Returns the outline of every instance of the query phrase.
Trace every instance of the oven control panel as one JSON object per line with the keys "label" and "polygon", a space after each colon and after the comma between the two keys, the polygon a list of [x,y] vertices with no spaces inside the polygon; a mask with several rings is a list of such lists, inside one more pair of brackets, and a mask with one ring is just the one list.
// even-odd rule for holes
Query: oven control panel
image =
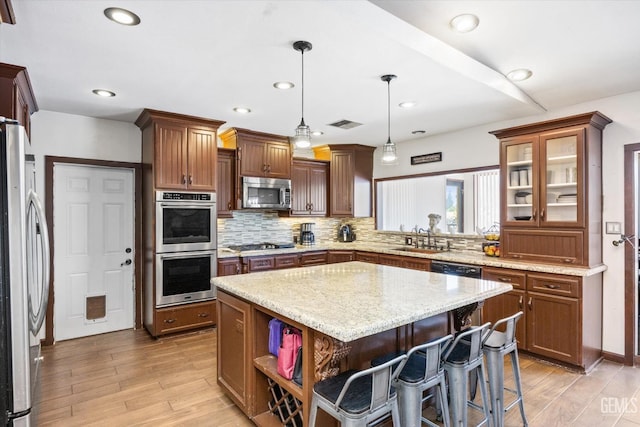
{"label": "oven control panel", "polygon": [[156,201],[199,201],[208,202],[215,201],[215,193],[194,193],[172,192],[158,191],[156,194]]}

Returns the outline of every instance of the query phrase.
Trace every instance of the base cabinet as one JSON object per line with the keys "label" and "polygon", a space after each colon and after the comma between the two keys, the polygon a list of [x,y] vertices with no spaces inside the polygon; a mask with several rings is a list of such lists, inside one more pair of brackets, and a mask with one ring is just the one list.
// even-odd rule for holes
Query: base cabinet
{"label": "base cabinet", "polygon": [[482,310],[483,322],[493,322],[511,315],[519,311],[523,311],[523,316],[518,323],[516,331],[519,349],[544,357],[576,366],[588,371],[601,359],[602,279],[601,274],[585,277],[533,272],[527,273],[521,271],[489,267],[484,267],[483,272],[484,279],[510,283],[514,287],[512,291],[486,300]]}
{"label": "base cabinet", "polygon": [[212,326],[216,324],[216,301],[207,301],[200,303],[195,303],[159,309],[155,310],[155,331],[152,335],[157,336],[199,328]]}
{"label": "base cabinet", "polygon": [[303,266],[320,265],[327,264],[328,258],[328,251],[316,251],[314,252],[308,252],[301,254],[299,264],[301,267]]}
{"label": "base cabinet", "polygon": [[234,257],[230,258],[218,258],[217,263],[217,272],[218,276],[226,276],[240,274],[242,273],[242,263],[239,257]]}
{"label": "base cabinet", "polygon": [[331,250],[333,251],[329,251],[328,258],[328,264],[335,263],[348,262],[356,260],[354,251],[353,251]]}

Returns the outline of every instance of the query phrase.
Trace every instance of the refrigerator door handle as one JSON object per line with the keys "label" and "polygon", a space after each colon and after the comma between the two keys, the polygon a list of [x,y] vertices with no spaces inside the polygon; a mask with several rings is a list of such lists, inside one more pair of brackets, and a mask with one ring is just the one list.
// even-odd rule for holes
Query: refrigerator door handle
{"label": "refrigerator door handle", "polygon": [[[30,241],[36,247],[36,254],[33,254],[31,261],[34,265],[28,266],[28,269],[33,269],[33,280],[41,279],[41,283],[34,283],[33,285],[39,288],[40,300],[36,311],[32,305],[31,299],[29,297],[29,317],[30,327],[34,335],[37,335],[45,319],[48,302],[49,293],[50,271],[50,253],[48,229],[41,201],[37,194],[32,190],[30,190],[27,199],[27,223],[29,228],[29,220],[32,208],[35,219],[35,229],[27,228],[27,241]],[[42,254],[41,265],[38,264],[38,252]],[[42,275],[38,274],[38,269],[41,269]],[[41,246],[38,248],[37,243]]]}

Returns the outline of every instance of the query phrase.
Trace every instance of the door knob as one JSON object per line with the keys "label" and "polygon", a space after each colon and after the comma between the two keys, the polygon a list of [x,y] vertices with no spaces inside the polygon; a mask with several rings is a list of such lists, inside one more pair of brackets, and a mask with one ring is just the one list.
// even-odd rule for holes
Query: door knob
{"label": "door knob", "polygon": [[125,260],[123,263],[120,264],[121,267],[126,265],[130,265],[132,262],[132,260],[130,259]]}

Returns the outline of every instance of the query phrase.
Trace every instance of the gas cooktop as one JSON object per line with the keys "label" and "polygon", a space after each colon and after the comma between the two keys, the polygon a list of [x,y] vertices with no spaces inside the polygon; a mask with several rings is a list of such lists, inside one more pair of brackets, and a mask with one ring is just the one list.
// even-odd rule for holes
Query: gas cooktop
{"label": "gas cooktop", "polygon": [[296,246],[292,243],[279,243],[281,244],[268,243],[264,243],[252,244],[236,245],[228,246],[229,249],[236,251],[245,251],[262,250],[277,249],[288,248],[292,248]]}

